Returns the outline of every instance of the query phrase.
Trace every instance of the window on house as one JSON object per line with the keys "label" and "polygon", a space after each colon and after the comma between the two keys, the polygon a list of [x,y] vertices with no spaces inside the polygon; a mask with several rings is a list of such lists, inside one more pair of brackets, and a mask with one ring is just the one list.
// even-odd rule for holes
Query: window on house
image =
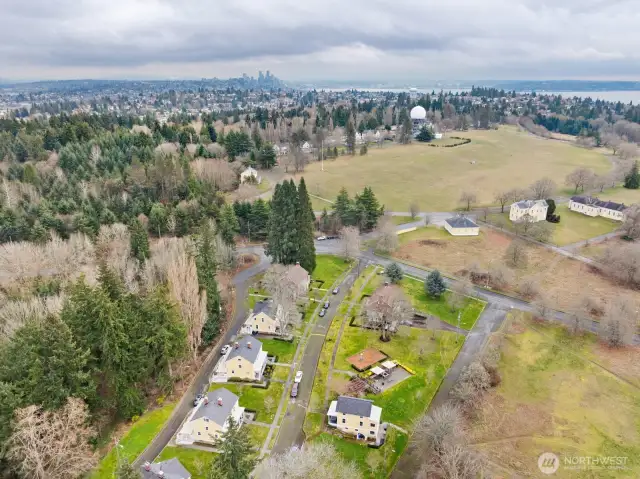
{"label": "window on house", "polygon": [[370,423],[370,427],[375,427],[376,426],[375,423]]}
{"label": "window on house", "polygon": [[343,425],[345,422],[346,424],[346,420],[344,417],[342,420]]}
{"label": "window on house", "polygon": [[198,432],[198,436],[202,435],[200,434],[202,433]]}
{"label": "window on house", "polygon": [[207,430],[209,430],[208,425],[206,428],[205,426],[205,430],[209,431]]}
{"label": "window on house", "polygon": [[375,435],[375,432],[374,431],[370,431],[370,435]]}
{"label": "window on house", "polygon": [[362,426],[363,426],[363,422],[361,420],[359,425]]}

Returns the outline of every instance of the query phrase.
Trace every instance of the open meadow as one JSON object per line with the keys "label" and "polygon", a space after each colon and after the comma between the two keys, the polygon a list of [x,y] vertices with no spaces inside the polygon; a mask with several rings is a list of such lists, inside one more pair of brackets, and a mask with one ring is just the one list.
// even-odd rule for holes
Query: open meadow
{"label": "open meadow", "polygon": [[[526,277],[536,280],[541,290],[546,292],[556,308],[567,310],[575,306],[587,295],[606,305],[614,295],[624,292],[640,301],[640,293],[636,290],[631,290],[609,280],[590,266],[554,252],[544,247],[529,244],[526,249],[528,260],[526,266],[513,270],[515,278],[506,288],[506,292],[516,294],[519,282]],[[459,238],[450,236],[446,239],[437,239],[434,228],[428,227],[408,234],[393,256],[401,260],[441,271],[452,276],[460,276],[475,263],[481,268],[488,269],[504,262],[505,254],[512,240],[509,236],[488,228],[481,228],[480,236]]]}
{"label": "open meadow", "polygon": [[[512,317],[491,339],[502,352],[498,368],[502,381],[500,385],[487,393],[471,422],[470,439],[487,457],[491,471],[490,477],[545,477],[538,470],[538,456],[544,452],[551,452],[559,456],[560,466],[553,478],[640,478],[640,370],[629,366],[640,359],[640,348],[629,348],[623,351],[614,351],[598,343],[594,336],[570,337],[562,327],[531,322],[523,313]],[[624,457],[624,469],[591,468],[583,469],[571,463],[573,457]],[[619,364],[622,357],[627,357],[624,364]]]}
{"label": "open meadow", "polygon": [[553,178],[561,186],[565,176],[579,166],[589,168],[598,173],[607,173],[611,168],[611,163],[601,151],[580,148],[566,142],[547,140],[519,131],[514,127],[503,126],[498,130],[471,130],[458,135],[471,139],[471,143],[451,148],[433,147],[415,142],[410,145],[391,145],[381,148],[371,147],[366,156],[342,156],[335,160],[324,161],[324,172],[319,162],[312,162],[303,174],[310,193],[333,201],[343,185],[352,194],[360,191],[366,186],[371,186],[381,202],[387,209],[395,211],[407,211],[410,203],[417,202],[423,211],[448,211],[459,207],[458,199],[463,191],[471,191],[477,194],[479,206],[493,204],[495,191],[518,187],[525,188],[536,180],[546,176]]}

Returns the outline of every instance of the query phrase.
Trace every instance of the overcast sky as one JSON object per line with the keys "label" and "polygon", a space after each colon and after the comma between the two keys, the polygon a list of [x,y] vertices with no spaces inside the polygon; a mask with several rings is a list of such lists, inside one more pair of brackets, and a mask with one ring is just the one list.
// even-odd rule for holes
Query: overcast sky
{"label": "overcast sky", "polygon": [[640,0],[395,0],[91,0],[0,0],[0,78],[25,79],[98,78],[187,78],[239,76],[243,72],[256,76],[258,70],[270,70],[284,80],[351,80],[402,81],[496,79],[617,79],[640,80]]}

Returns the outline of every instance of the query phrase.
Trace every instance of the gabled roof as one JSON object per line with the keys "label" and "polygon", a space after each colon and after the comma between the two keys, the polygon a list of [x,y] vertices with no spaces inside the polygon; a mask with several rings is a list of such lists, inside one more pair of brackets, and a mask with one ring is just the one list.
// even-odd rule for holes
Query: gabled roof
{"label": "gabled roof", "polygon": [[518,202],[514,203],[521,209],[529,209],[535,205],[539,204],[543,206],[548,207],[548,202],[547,204],[546,200],[542,199],[543,200],[522,200]]}
{"label": "gabled roof", "polygon": [[269,299],[265,299],[255,303],[252,313],[255,315],[257,314],[264,313],[271,316],[273,312],[273,301]]}
{"label": "gabled roof", "polygon": [[356,398],[345,396],[339,396],[337,400],[336,411],[340,413],[348,414],[365,417],[369,417],[370,416],[373,404],[371,400]]}
{"label": "gabled roof", "polygon": [[468,218],[464,216],[457,216],[444,220],[453,228],[467,228],[478,227],[478,225],[474,222]]}
{"label": "gabled roof", "polygon": [[[221,426],[224,425],[233,408],[238,401],[238,396],[223,387],[214,391],[210,392],[206,395],[207,401],[203,400],[194,414],[191,420],[195,420],[202,417],[207,419]],[[222,405],[218,404],[218,399],[222,399]]]}
{"label": "gabled roof", "polygon": [[171,458],[171,459],[157,463],[153,463],[148,466],[150,470],[147,471],[145,465],[141,466],[141,474],[143,479],[157,479],[161,478],[168,479],[187,479],[191,478],[191,474],[187,471],[177,458]]}
{"label": "gabled roof", "polygon": [[262,342],[251,336],[243,336],[232,345],[232,350],[228,357],[228,361],[237,357],[241,357],[254,364],[262,348]]}
{"label": "gabled roof", "polygon": [[298,263],[296,265],[290,268],[286,276],[297,285],[304,281],[306,281],[309,277],[309,273],[302,267]]}

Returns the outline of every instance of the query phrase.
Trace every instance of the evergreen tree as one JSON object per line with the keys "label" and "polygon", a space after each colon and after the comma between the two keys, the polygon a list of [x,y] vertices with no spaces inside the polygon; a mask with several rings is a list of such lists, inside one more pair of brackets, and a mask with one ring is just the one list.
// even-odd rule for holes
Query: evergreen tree
{"label": "evergreen tree", "polygon": [[425,292],[430,296],[434,298],[439,298],[444,294],[446,290],[446,286],[442,277],[438,270],[434,270],[425,278]]}
{"label": "evergreen tree", "polygon": [[256,465],[257,461],[251,441],[249,437],[247,428],[240,428],[232,418],[230,418],[227,430],[223,433],[221,438],[217,445],[220,452],[213,460],[210,465],[208,475],[208,479],[248,479]]}
{"label": "evergreen tree", "polygon": [[149,230],[154,234],[161,236],[167,231],[167,223],[168,215],[166,209],[164,205],[160,203],[155,203],[152,207],[149,214]]}
{"label": "evergreen tree", "polygon": [[420,131],[416,137],[417,140],[421,142],[429,142],[433,139],[433,135],[430,129],[425,126],[423,126]]}
{"label": "evergreen tree", "polygon": [[142,479],[142,476],[139,470],[132,465],[127,459],[120,459],[115,472],[115,479]]}
{"label": "evergreen tree", "polygon": [[397,263],[394,262],[390,264],[385,268],[385,274],[393,284],[399,283],[403,278],[403,271]]}
{"label": "evergreen tree", "polygon": [[638,163],[639,162],[635,161],[629,173],[625,176],[624,187],[630,189],[636,189],[640,188],[640,174],[638,170]]}
{"label": "evergreen tree", "polygon": [[266,254],[272,257],[274,262],[282,264],[295,264],[298,258],[299,238],[297,229],[298,223],[296,220],[296,206],[298,202],[298,194],[295,185],[292,180],[276,185],[271,204],[271,212],[269,222],[269,232],[267,240]]}
{"label": "evergreen tree", "polygon": [[304,178],[301,178],[298,189],[298,201],[296,214],[298,238],[299,245],[298,252],[298,258],[299,264],[310,273],[314,271],[316,264],[316,257],[314,239],[314,233],[315,215],[313,211],[304,180]]}
{"label": "evergreen tree", "polygon": [[219,329],[221,312],[220,299],[216,277],[216,269],[217,267],[215,259],[214,233],[209,222],[205,221],[200,230],[199,244],[196,259],[196,264],[199,284],[200,288],[205,290],[207,295],[207,319],[202,330],[201,336],[203,345],[205,346],[211,343],[218,333]]}
{"label": "evergreen tree", "polygon": [[234,206],[228,204],[223,207],[218,224],[218,230],[226,244],[233,245],[235,237],[240,232],[240,226],[233,207]]}
{"label": "evergreen tree", "polygon": [[269,223],[269,206],[265,201],[259,198],[252,204],[247,223],[248,223],[249,236],[250,240],[253,239],[263,240],[267,238]]}
{"label": "evergreen tree", "polygon": [[218,135],[213,124],[209,124],[207,128],[208,130],[208,134],[211,141],[211,142],[215,143],[217,140]]}
{"label": "evergreen tree", "polygon": [[147,232],[141,222],[136,217],[129,225],[131,256],[137,259],[142,264],[150,255],[148,236]]}
{"label": "evergreen tree", "polygon": [[254,123],[252,131],[251,138],[256,149],[259,150],[262,148],[262,144],[263,142],[262,138],[258,129],[258,124]]}
{"label": "evergreen tree", "polygon": [[269,169],[273,168],[276,164],[276,154],[272,144],[267,144],[260,149],[259,162],[260,167],[265,169]]}
{"label": "evergreen tree", "polygon": [[362,194],[356,198],[356,208],[360,213],[361,225],[361,229],[368,231],[376,227],[378,220],[383,214],[383,207],[381,207],[375,195],[370,187],[365,187]]}
{"label": "evergreen tree", "polygon": [[[207,125],[203,125],[201,128],[200,133],[200,141],[205,144],[211,143],[211,139],[209,134],[209,130]],[[202,155],[197,155],[200,156],[204,156]]]}
{"label": "evergreen tree", "polygon": [[347,192],[343,186],[340,191],[338,195],[334,204],[334,210],[342,226],[348,226],[353,225],[352,211],[352,206],[351,201]]}
{"label": "evergreen tree", "polygon": [[349,154],[354,155],[355,153],[355,146],[356,144],[355,139],[355,135],[356,131],[353,122],[350,117],[346,126],[346,137],[347,149]]}

